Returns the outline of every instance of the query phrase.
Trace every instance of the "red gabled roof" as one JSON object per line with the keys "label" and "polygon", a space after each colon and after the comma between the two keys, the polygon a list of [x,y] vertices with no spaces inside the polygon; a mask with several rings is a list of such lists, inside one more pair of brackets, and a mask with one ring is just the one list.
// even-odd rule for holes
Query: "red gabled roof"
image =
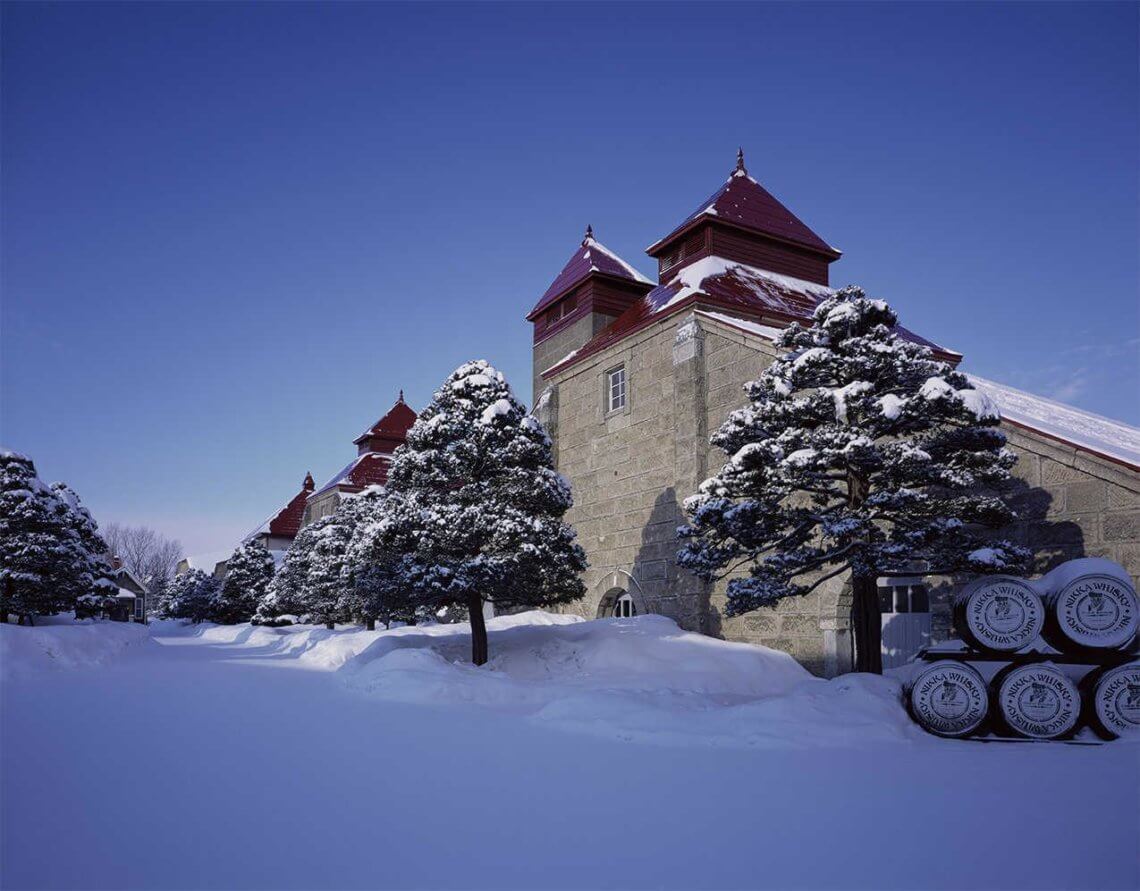
{"label": "red gabled roof", "polygon": [[743,153],[739,152],[736,169],[726,182],[670,233],[646,249],[652,257],[661,252],[661,248],[689,229],[705,221],[714,220],[786,241],[823,253],[832,259],[839,258],[840,252],[829,245],[748,174],[743,164]]}
{"label": "red gabled roof", "polygon": [[308,497],[314,497],[335,488],[345,492],[357,492],[371,485],[384,485],[387,480],[390,457],[374,452],[369,452],[359,456],[343,468],[318,490]]}
{"label": "red gabled roof", "polygon": [[417,415],[404,400],[403,391],[401,390],[397,401],[389,411],[367,430],[357,437],[353,442],[358,445],[368,440],[374,439],[403,441],[406,437],[407,432],[417,419]]}
{"label": "red gabled roof", "polygon": [[[779,275],[717,257],[707,257],[681,269],[670,282],[657,286],[577,351],[543,372],[544,376],[560,371],[616,343],[634,332],[698,303],[728,309],[781,327],[794,321],[809,322],[817,304],[834,292],[827,286]],[[928,346],[943,360],[958,362],[962,356],[899,326],[898,333],[905,339]]]}
{"label": "red gabled roof", "polygon": [[306,500],[313,491],[315,485],[311,473],[307,473],[301,490],[280,510],[243,539],[243,543],[248,541],[260,534],[267,533],[271,535],[292,538],[296,536],[301,527]]}
{"label": "red gabled roof", "polygon": [[614,253],[593,238],[592,227],[588,226],[582,243],[528,315],[526,320],[531,320],[554,302],[592,275],[597,274],[648,285],[653,283]]}

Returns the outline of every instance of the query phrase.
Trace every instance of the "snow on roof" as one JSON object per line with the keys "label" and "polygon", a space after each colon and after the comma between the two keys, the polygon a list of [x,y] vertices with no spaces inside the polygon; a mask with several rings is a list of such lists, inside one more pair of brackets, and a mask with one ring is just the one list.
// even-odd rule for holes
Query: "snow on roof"
{"label": "snow on roof", "polygon": [[118,588],[117,591],[116,598],[129,598],[133,599],[139,596],[141,596],[130,590],[122,588]]}
{"label": "snow on roof", "polygon": [[969,375],[970,381],[996,403],[1004,419],[1087,451],[1108,457],[1140,470],[1140,430],[1122,422],[1089,412],[973,375]]}
{"label": "snow on roof", "polygon": [[211,573],[213,572],[218,563],[226,562],[233,554],[233,549],[228,549],[187,556],[184,559],[188,566],[193,569],[199,569]]}
{"label": "snow on roof", "polygon": [[336,487],[342,487],[352,491],[357,491],[372,485],[381,485],[387,481],[387,467],[391,456],[375,452],[368,452],[357,457],[344,467],[319,489],[307,497],[314,498]]}
{"label": "snow on roof", "polygon": [[652,286],[652,281],[594,238],[589,230],[582,243],[527,316],[530,320],[592,274],[596,273],[634,282],[641,285]]}
{"label": "snow on roof", "polygon": [[[620,316],[577,351],[544,371],[543,375],[556,372],[618,342],[625,337],[695,301],[752,316],[760,316],[780,324],[795,321],[808,322],[818,304],[835,292],[828,286],[771,272],[716,256],[703,258],[681,268],[668,283],[660,285],[635,302]],[[959,354],[900,326],[897,330],[904,339],[930,347],[940,358],[955,362],[962,358]]]}
{"label": "snow on roof", "polygon": [[697,311],[699,316],[707,317],[722,322],[739,329],[765,338],[774,341],[782,329],[752,321],[716,312]]}

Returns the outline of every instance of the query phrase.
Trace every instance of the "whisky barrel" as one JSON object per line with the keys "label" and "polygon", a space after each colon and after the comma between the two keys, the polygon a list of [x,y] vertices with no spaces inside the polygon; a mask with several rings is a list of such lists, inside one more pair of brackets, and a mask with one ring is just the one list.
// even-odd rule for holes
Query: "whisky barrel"
{"label": "whisky barrel", "polygon": [[907,699],[910,712],[915,721],[930,733],[945,737],[963,737],[978,731],[985,721],[989,710],[989,704],[985,682],[979,673],[967,664],[951,660],[942,660],[931,664],[917,675],[908,688]]}
{"label": "whisky barrel", "polygon": [[1000,731],[1035,739],[1056,739],[1070,735],[1077,727],[1081,714],[1081,698],[1077,685],[1054,665],[1044,662],[1019,665],[1011,664],[997,673],[991,682],[992,709]]}
{"label": "whisky barrel", "polygon": [[1015,651],[1030,645],[1042,633],[1045,622],[1045,609],[1037,588],[1028,581],[1008,575],[982,576],[971,582],[953,599],[953,615],[955,627],[960,637],[973,647],[982,651],[1002,653]]}
{"label": "whisky barrel", "polygon": [[1083,558],[1064,563],[1046,575],[1037,585],[1045,592],[1046,622],[1044,636],[1051,645],[1062,651],[1110,651],[1126,649],[1136,637],[1140,622],[1140,605],[1131,579],[1123,568],[1110,561],[1099,558]]}
{"label": "whisky barrel", "polygon": [[1140,739],[1140,659],[1119,666],[1099,668],[1089,673],[1080,684],[1086,721],[1100,737],[1107,739],[1122,737]]}

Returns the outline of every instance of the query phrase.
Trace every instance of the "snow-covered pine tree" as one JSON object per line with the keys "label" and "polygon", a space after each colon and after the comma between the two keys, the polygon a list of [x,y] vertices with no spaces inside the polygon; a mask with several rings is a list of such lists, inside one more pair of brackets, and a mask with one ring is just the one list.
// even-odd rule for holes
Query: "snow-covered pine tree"
{"label": "snow-covered pine tree", "polygon": [[345,612],[364,621],[368,630],[374,630],[377,619],[389,627],[392,621],[414,622],[416,618],[414,595],[406,583],[409,577],[404,550],[413,551],[415,546],[410,542],[401,542],[399,547],[384,533],[387,514],[385,502],[386,494],[383,488],[373,485],[351,501],[353,514],[352,533],[347,556],[347,584],[341,605]]}
{"label": "snow-covered pine tree", "polygon": [[306,611],[305,600],[312,549],[316,540],[316,532],[320,521],[302,527],[294,539],[277,571],[268,585],[266,591],[259,604],[254,619],[255,623],[272,624],[282,616],[298,616]]}
{"label": "snow-covered pine tree", "polygon": [[482,664],[487,660],[487,637],[483,614],[484,601],[505,609],[560,604],[580,598],[585,591],[579,575],[587,564],[573,529],[562,520],[572,502],[569,484],[553,468],[551,443],[542,427],[514,397],[503,375],[483,360],[463,364],[448,377],[408,433],[405,445],[396,452],[389,472],[384,527],[392,549],[405,555],[405,581],[419,605],[433,610],[446,605],[466,606],[472,626],[473,663]]}
{"label": "snow-covered pine tree", "polygon": [[249,621],[254,615],[274,575],[275,565],[273,557],[260,541],[252,541],[239,546],[226,563],[226,574],[214,604],[213,621],[223,624],[232,624]]}
{"label": "snow-covered pine tree", "polygon": [[342,598],[348,585],[347,552],[352,533],[351,518],[352,508],[342,501],[335,512],[313,523],[313,543],[309,553],[308,572],[303,591],[303,601],[305,610],[311,617],[312,624],[325,624],[328,629],[334,628],[335,623],[349,620],[350,616],[345,611],[342,605]]}
{"label": "snow-covered pine tree", "polygon": [[732,413],[711,441],[728,455],[728,463],[684,503],[690,525],[682,528],[678,563],[710,581],[747,567],[748,575],[729,580],[727,613],[735,616],[814,589],[822,582],[849,570],[852,574],[857,670],[881,672],[880,626],[875,577],[920,568],[930,573],[1020,571],[1030,553],[1008,541],[984,539],[981,530],[1001,528],[1014,514],[992,490],[1007,480],[1014,460],[997,425],[1001,419],[994,405],[948,364],[934,359],[929,348],[899,337],[896,314],[883,301],[867,299],[861,289],[849,286],[817,306],[810,327],[793,324],[781,333],[778,344],[788,351],[746,388],[751,405]]}
{"label": "snow-covered pine tree", "polygon": [[118,587],[113,579],[111,561],[107,546],[92,515],[82,503],[77,493],[64,483],[57,482],[51,485],[52,492],[67,509],[67,520],[78,536],[86,553],[86,559],[79,584],[80,596],[91,594],[98,598],[114,597],[118,592]]}
{"label": "snow-covered pine tree", "polygon": [[188,619],[196,624],[210,619],[214,612],[219,583],[216,578],[199,569],[192,569],[175,577],[169,585],[169,613],[172,618]]}
{"label": "snow-covered pine tree", "polygon": [[0,619],[6,622],[9,613],[15,613],[21,622],[34,623],[34,617],[73,609],[77,598],[89,593],[94,583],[89,555],[77,529],[69,507],[38,479],[32,460],[10,450],[0,453]]}

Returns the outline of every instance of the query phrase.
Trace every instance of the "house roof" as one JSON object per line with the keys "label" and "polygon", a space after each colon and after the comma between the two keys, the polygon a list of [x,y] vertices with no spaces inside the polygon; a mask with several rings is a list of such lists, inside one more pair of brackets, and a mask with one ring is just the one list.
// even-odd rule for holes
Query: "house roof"
{"label": "house roof", "polygon": [[382,485],[386,483],[388,474],[389,456],[374,452],[368,452],[359,456],[339,471],[319,489],[310,496],[314,498],[334,488],[347,492],[357,492],[371,485]]}
{"label": "house roof", "polygon": [[584,240],[526,318],[531,320],[561,297],[592,275],[602,275],[650,286],[652,282],[616,254],[594,239],[591,226],[587,226]]}
{"label": "house roof", "polygon": [[[546,370],[544,375],[560,371],[617,342],[632,333],[697,303],[745,314],[757,322],[762,319],[783,327],[792,322],[809,320],[817,304],[835,292],[827,286],[781,275],[714,256],[704,258],[680,269],[670,281],[653,289],[584,346]],[[961,355],[899,326],[898,331],[905,339],[928,346],[941,358],[955,362],[961,360]]]}
{"label": "house roof", "polygon": [[402,440],[406,437],[407,432],[417,419],[417,415],[404,400],[402,389],[396,402],[391,409],[368,429],[353,440],[354,444],[359,444],[371,438],[392,438]]}
{"label": "house roof", "polygon": [[976,376],[969,375],[971,382],[990,397],[997,405],[1004,419],[1025,428],[1140,471],[1140,429],[1121,422]]}
{"label": "house roof", "polygon": [[242,539],[243,544],[262,534],[292,538],[296,536],[301,527],[306,499],[313,491],[315,484],[310,472],[304,479],[301,490],[284,506],[276,513],[264,521],[255,529]]}
{"label": "house roof", "polygon": [[656,255],[668,243],[684,232],[702,222],[715,220],[802,246],[826,255],[832,259],[838,258],[841,252],[829,245],[748,174],[745,168],[742,150],[737,156],[737,166],[726,182],[670,233],[647,248],[647,254]]}

